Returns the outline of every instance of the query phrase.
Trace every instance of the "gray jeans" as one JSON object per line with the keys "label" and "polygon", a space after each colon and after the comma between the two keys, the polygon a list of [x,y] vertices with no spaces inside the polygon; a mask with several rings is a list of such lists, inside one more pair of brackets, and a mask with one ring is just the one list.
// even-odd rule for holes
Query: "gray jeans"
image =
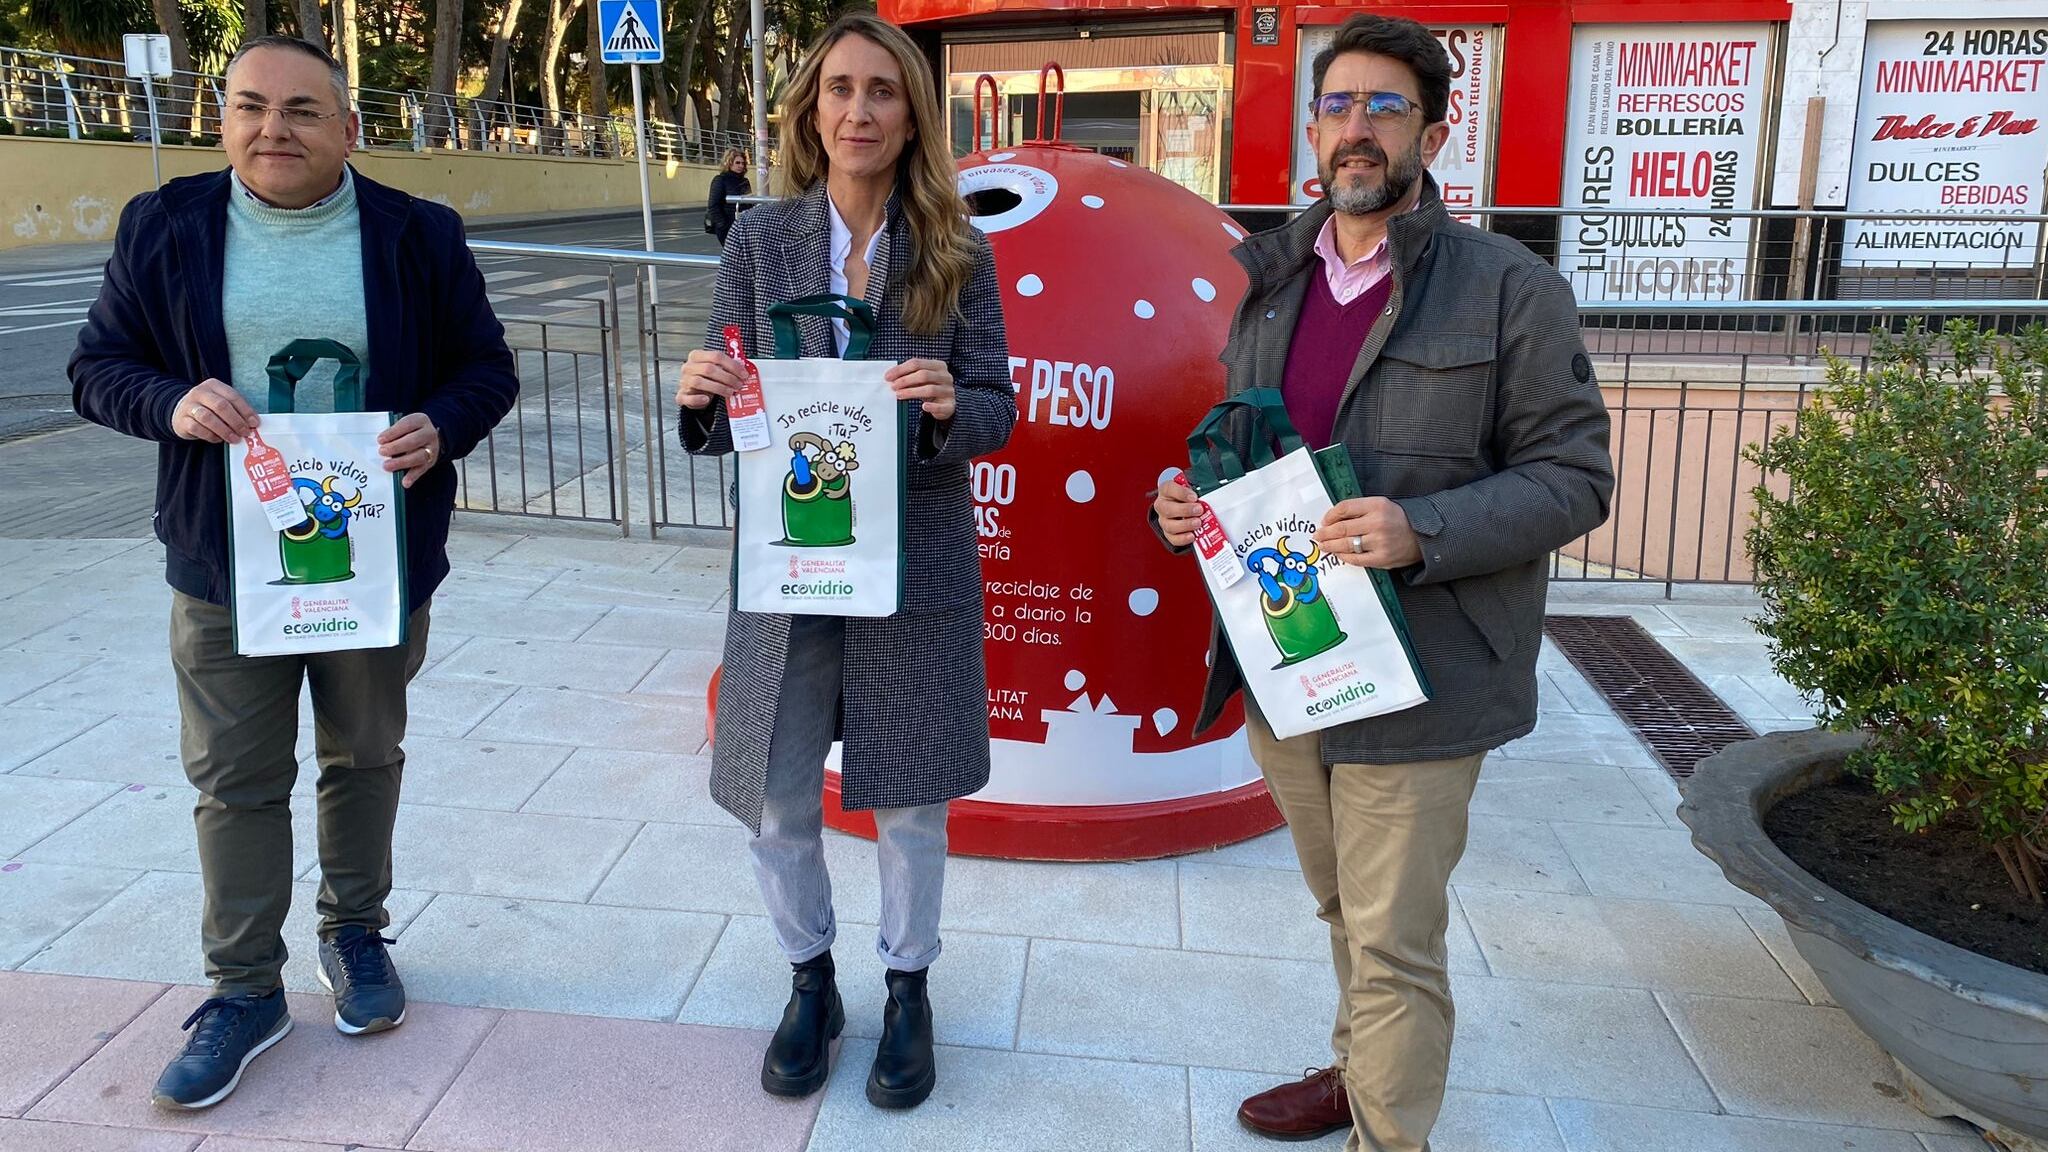
{"label": "gray jeans", "polygon": [[[832,948],[837,928],[822,837],[824,761],[832,743],[842,680],[844,623],[839,617],[794,617],[789,652],[771,744],[761,833],[749,843],[756,875],[778,943],[792,964],[812,959]],[[876,948],[886,967],[905,972],[925,969],[940,953],[939,925],[947,843],[946,802],[922,806],[875,810],[880,878],[880,927]]]}

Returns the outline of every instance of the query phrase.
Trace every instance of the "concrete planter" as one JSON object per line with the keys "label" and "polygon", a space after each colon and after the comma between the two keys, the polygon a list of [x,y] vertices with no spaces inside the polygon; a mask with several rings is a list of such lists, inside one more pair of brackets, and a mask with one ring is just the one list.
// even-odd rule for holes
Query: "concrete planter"
{"label": "concrete planter", "polygon": [[1696,848],[1719,865],[1730,882],[1770,904],[1781,916],[1798,951],[1838,1004],[1892,1056],[1915,1103],[1929,1115],[1959,1117],[1993,1134],[2016,1152],[2048,1152],[2048,975],[2026,971],[1947,944],[1879,914],[1829,888],[1790,860],[1765,834],[1762,817],[1780,799],[1835,778],[1861,738],[1821,732],[1791,732],[1738,744],[1702,762],[1695,776],[1683,784],[1679,815],[1690,828]]}

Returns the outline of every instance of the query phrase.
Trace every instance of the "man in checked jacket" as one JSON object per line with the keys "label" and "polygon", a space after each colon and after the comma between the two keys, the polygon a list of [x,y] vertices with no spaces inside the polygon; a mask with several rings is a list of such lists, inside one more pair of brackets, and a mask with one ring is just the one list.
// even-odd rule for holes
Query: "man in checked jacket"
{"label": "man in checked jacket", "polygon": [[[1311,448],[1343,443],[1366,497],[1338,503],[1316,537],[1326,554],[1391,573],[1433,696],[1425,705],[1280,741],[1246,696],[1251,749],[1291,830],[1306,881],[1328,925],[1339,990],[1330,1067],[1245,1100],[1239,1120],[1259,1134],[1301,1140],[1349,1126],[1348,1150],[1424,1152],[1444,1095],[1454,1017],[1446,966],[1447,882],[1466,845],[1467,807],[1487,752],[1534,729],[1547,554],[1603,523],[1613,485],[1607,411],[1584,349],[1575,299],[1563,278],[1517,243],[1451,220],[1425,167],[1447,140],[1448,59],[1428,30],[1412,21],[1363,14],[1348,21],[1314,62],[1315,96],[1308,130],[1326,198],[1291,224],[1249,239],[1235,251],[1250,279],[1223,353],[1230,392],[1278,384],[1291,419]],[[1202,508],[1186,486],[1165,485],[1152,508],[1159,535],[1177,551],[1191,544]],[[1212,622],[1212,662],[1197,730],[1211,726],[1244,681],[1217,622]]]}

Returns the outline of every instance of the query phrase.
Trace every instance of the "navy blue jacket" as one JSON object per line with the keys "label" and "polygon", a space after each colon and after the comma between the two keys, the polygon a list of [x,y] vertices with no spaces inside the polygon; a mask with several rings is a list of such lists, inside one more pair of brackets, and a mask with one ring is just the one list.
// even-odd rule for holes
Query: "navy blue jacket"
{"label": "navy blue jacket", "polygon": [[[167,547],[167,580],[174,588],[215,604],[229,603],[228,517],[223,446],[178,438],[171,425],[176,403],[203,379],[233,380],[221,308],[229,179],[223,172],[169,181],[158,191],[137,196],[124,208],[103,285],[68,364],[75,409],[88,420],[160,444],[154,531]],[[441,459],[408,490],[403,490],[410,608],[424,604],[449,570],[445,549],[457,484],[455,463],[478,445],[517,399],[516,367],[456,213],[354,174],[360,216],[369,349],[364,404],[369,411],[425,412],[442,435]],[[292,300],[273,302],[289,312]]]}

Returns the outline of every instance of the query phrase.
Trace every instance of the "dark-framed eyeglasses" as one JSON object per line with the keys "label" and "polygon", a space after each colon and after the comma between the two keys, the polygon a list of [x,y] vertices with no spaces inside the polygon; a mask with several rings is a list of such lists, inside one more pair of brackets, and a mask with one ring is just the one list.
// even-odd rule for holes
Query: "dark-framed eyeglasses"
{"label": "dark-framed eyeglasses", "polygon": [[286,125],[293,129],[310,129],[338,117],[339,113],[322,111],[318,109],[304,106],[278,107],[247,101],[229,104],[228,109],[229,115],[237,122],[249,125],[260,125],[266,122],[273,111],[284,117]]}
{"label": "dark-framed eyeglasses", "polygon": [[1416,103],[1400,93],[1387,91],[1367,92],[1335,91],[1322,94],[1311,103],[1311,111],[1324,124],[1340,124],[1348,122],[1357,107],[1364,105],[1367,120],[1375,129],[1395,127],[1405,122],[1410,115],[1418,110]]}

